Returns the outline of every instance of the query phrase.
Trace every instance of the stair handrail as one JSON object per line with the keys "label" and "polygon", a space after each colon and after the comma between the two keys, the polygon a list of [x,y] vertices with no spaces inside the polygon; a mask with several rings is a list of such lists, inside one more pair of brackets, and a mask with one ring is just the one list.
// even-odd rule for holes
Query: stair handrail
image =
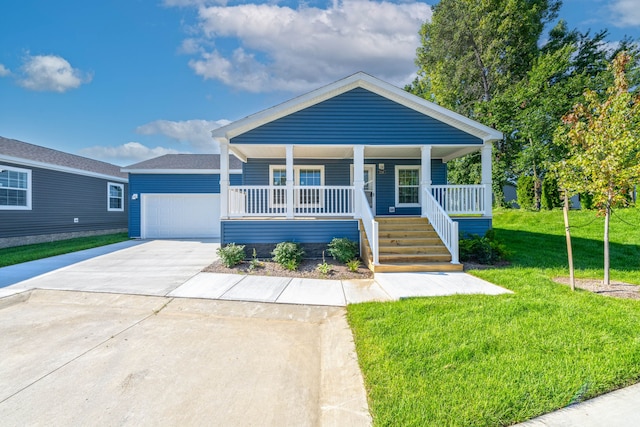
{"label": "stair handrail", "polygon": [[445,211],[432,194],[430,189],[425,188],[422,195],[425,199],[425,209],[423,213],[427,218],[438,235],[451,254],[452,259],[451,264],[459,264],[459,246],[458,223],[452,220]]}
{"label": "stair handrail", "polygon": [[374,265],[379,265],[379,259],[378,228],[378,223],[375,219],[373,212],[368,202],[364,189],[360,189],[361,195],[359,198],[360,202],[360,210],[362,222],[367,236],[372,254]]}

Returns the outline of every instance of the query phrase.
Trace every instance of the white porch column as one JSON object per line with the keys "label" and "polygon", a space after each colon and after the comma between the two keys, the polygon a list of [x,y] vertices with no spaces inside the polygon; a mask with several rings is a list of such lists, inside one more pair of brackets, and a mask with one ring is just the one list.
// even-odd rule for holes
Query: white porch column
{"label": "white porch column", "polygon": [[353,181],[354,189],[354,215],[356,219],[362,218],[361,206],[363,206],[363,199],[362,201],[364,185],[364,145],[357,145],[353,147],[353,155],[354,177]]}
{"label": "white porch column", "polygon": [[220,196],[220,219],[227,219],[228,217],[229,184],[229,154],[228,141],[226,140],[220,142]]}
{"label": "white porch column", "polygon": [[420,187],[421,213],[421,217],[426,217],[427,205],[427,201],[424,195],[424,191],[430,191],[430,187],[432,183],[431,176],[431,153],[432,145],[425,145],[421,147],[421,164]]}
{"label": "white porch column", "polygon": [[492,144],[486,141],[482,148],[481,155],[481,182],[484,187],[484,216],[492,217]]}
{"label": "white porch column", "polygon": [[292,219],[294,216],[294,175],[293,152],[294,145],[286,145],[286,198],[287,202],[286,211],[286,217]]}

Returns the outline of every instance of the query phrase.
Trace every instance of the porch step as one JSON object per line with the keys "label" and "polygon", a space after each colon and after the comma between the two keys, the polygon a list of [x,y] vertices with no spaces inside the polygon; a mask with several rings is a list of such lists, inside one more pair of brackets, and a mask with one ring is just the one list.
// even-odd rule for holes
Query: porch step
{"label": "porch step", "polygon": [[439,238],[436,232],[432,230],[425,229],[425,230],[416,229],[394,230],[388,230],[379,226],[379,238],[391,239],[406,238]]}
{"label": "porch step", "polygon": [[391,247],[392,246],[428,246],[439,245],[442,243],[439,237],[435,236],[435,237],[415,237],[400,238],[396,237],[392,238],[379,238],[379,246]]}
{"label": "porch step", "polygon": [[448,250],[445,246],[441,244],[421,245],[387,245],[379,244],[379,255],[402,254],[449,254]]}
{"label": "porch step", "polygon": [[433,262],[431,263],[422,263],[418,264],[406,263],[382,264],[375,266],[374,267],[373,271],[378,273],[385,272],[438,272],[459,271],[463,271],[463,264],[457,264],[437,262]]}
{"label": "porch step", "polygon": [[451,262],[451,256],[448,252],[443,254],[434,253],[426,254],[413,253],[395,254],[379,253],[379,261],[381,264],[388,263],[418,263],[441,262]]}
{"label": "porch step", "polygon": [[[379,264],[373,265],[371,256],[366,260],[371,270],[375,272],[418,272],[441,271],[461,271],[463,267],[461,264],[451,264],[451,255],[426,218],[416,217],[377,217],[378,226]],[[365,237],[364,244],[368,244]]]}

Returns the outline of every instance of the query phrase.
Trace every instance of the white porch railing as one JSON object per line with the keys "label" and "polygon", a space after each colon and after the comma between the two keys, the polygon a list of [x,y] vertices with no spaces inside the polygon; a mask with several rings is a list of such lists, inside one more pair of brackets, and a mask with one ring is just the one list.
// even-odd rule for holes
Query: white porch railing
{"label": "white porch railing", "polygon": [[374,265],[379,265],[378,223],[375,219],[373,212],[369,204],[364,190],[361,190],[361,196],[359,197],[360,205],[358,210],[361,215],[362,222],[369,242]]}
{"label": "white porch railing", "polygon": [[[350,186],[294,186],[294,203],[293,216],[354,216],[354,187]],[[230,186],[228,194],[228,213],[230,217],[261,217],[265,216],[274,217],[283,217],[287,215],[287,188],[283,186],[244,186]]]}
{"label": "white porch railing", "polygon": [[425,201],[426,212],[423,212],[423,216],[426,216],[436,232],[447,248],[450,252],[452,257],[452,264],[459,264],[459,251],[458,247],[459,243],[458,227],[458,223],[453,221],[447,214],[440,204],[428,189],[424,189],[423,194]]}
{"label": "white porch railing", "polygon": [[453,215],[468,214],[485,214],[486,210],[485,201],[485,195],[486,187],[483,185],[431,185],[431,193],[439,203],[447,214]]}

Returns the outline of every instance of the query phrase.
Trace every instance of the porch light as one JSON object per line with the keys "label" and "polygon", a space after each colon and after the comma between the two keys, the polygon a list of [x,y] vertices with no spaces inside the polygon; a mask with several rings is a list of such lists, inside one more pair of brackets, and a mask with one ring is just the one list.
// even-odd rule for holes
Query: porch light
{"label": "porch light", "polygon": [[383,163],[379,163],[378,166],[378,170],[380,171],[384,171],[385,167],[385,164]]}

